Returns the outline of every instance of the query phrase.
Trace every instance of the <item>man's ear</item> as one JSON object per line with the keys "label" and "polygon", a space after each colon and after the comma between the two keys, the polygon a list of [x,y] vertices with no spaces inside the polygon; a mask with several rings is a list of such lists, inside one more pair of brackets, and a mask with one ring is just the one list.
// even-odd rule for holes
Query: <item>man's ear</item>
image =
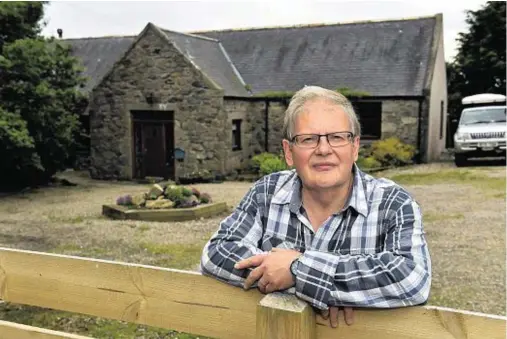
{"label": "man's ear", "polygon": [[283,139],[282,143],[283,147],[284,155],[287,166],[292,167],[293,165],[293,160],[292,153],[289,141],[285,139]]}
{"label": "man's ear", "polygon": [[357,137],[355,138],[354,139],[353,145],[354,149],[354,161],[355,163],[358,159],[360,143],[360,137]]}

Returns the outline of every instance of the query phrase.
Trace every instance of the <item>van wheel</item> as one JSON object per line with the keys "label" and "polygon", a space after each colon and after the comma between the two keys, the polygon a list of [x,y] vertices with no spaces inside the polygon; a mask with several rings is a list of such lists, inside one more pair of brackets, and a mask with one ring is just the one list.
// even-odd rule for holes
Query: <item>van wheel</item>
{"label": "van wheel", "polygon": [[454,162],[457,167],[462,167],[467,165],[468,161],[466,156],[461,154],[455,154],[454,158]]}

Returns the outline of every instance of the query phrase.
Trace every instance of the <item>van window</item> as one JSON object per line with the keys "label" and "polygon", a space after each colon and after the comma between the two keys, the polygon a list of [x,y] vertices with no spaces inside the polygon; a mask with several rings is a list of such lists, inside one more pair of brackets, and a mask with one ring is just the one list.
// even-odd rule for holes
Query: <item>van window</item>
{"label": "van window", "polygon": [[488,108],[480,108],[465,110],[462,113],[460,121],[460,125],[478,124],[483,123],[502,122],[506,121],[506,107],[490,107]]}

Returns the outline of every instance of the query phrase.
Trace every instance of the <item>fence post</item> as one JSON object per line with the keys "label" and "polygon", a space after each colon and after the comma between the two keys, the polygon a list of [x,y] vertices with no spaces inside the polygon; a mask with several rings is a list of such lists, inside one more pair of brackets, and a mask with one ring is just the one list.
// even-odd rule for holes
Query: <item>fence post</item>
{"label": "fence post", "polygon": [[256,324],[256,339],[316,339],[316,325],[314,312],[310,305],[292,295],[276,292],[267,295],[261,300],[257,307]]}

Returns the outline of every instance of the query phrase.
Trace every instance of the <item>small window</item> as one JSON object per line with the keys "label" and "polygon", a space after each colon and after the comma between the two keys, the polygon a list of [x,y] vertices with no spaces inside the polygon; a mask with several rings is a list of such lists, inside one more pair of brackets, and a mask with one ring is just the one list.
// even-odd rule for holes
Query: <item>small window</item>
{"label": "small window", "polygon": [[232,150],[241,150],[241,124],[242,120],[240,119],[234,119],[236,120],[232,120]]}
{"label": "small window", "polygon": [[381,139],[382,131],[381,127],[382,123],[382,102],[356,102],[354,106],[355,106],[357,114],[358,114],[362,132],[362,139],[367,140],[377,140]]}
{"label": "small window", "polygon": [[444,101],[441,101],[440,114],[440,139],[444,138],[443,137],[444,125]]}

